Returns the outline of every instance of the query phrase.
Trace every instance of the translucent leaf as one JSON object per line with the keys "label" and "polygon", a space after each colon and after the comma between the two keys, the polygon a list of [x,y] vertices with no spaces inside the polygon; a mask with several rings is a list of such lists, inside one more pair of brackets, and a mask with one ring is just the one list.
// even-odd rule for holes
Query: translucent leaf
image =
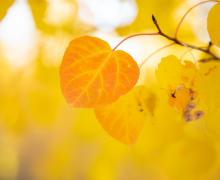
{"label": "translucent leaf", "polygon": [[220,3],[217,3],[217,4],[213,6],[209,12],[208,17],[207,28],[212,42],[216,45],[220,47]]}
{"label": "translucent leaf", "polygon": [[152,148],[164,146],[167,146],[179,140],[183,135],[183,129],[185,122],[182,117],[182,113],[181,113],[171,106],[170,105],[168,99],[169,101],[169,95],[163,88],[162,90],[159,86],[154,88],[152,92],[154,92],[157,99],[153,115],[151,122],[146,123],[143,135],[145,135],[145,136],[140,138],[145,140],[146,146],[151,146]]}
{"label": "translucent leaf", "polygon": [[98,105],[102,105],[110,103],[114,101],[127,92],[132,89],[138,79],[139,75],[139,69],[136,62],[134,60],[130,55],[123,51],[118,50],[114,52],[105,41],[94,37],[83,36],[73,40],[69,45],[65,53],[60,69],[61,85],[62,91],[68,103],[75,107],[94,107]]}
{"label": "translucent leaf", "polygon": [[161,61],[158,66],[156,70],[156,77],[158,81],[162,88],[167,88],[173,86],[178,86],[180,83],[181,69],[181,65],[180,60],[175,56],[171,55],[166,57],[165,57],[161,59]]}
{"label": "translucent leaf", "polygon": [[125,144],[134,144],[137,139],[143,127],[145,122],[149,119],[154,110],[155,106],[156,97],[151,93],[143,86],[139,86],[134,88],[131,92],[121,97],[115,102],[109,105],[102,107],[96,108],[95,112],[98,120],[102,126],[111,136]]}
{"label": "translucent leaf", "polygon": [[171,94],[169,97],[169,101],[168,101],[171,106],[171,107],[175,107],[176,108],[180,111],[184,109],[185,109],[185,108],[189,103],[192,97],[189,89],[188,89],[184,86],[178,86]]}
{"label": "translucent leaf", "polygon": [[196,79],[197,81],[198,75],[198,69],[196,65],[189,61],[186,61],[182,62],[176,57],[171,55],[166,57],[161,60],[156,71],[156,76],[158,80],[159,86],[163,89],[167,91],[168,95],[168,102],[170,106],[176,109],[180,112],[182,112],[182,114],[185,120],[188,121],[200,119],[203,115],[204,113],[200,109],[196,109],[196,111],[194,111],[196,106],[197,101],[196,96],[197,93],[194,86]]}
{"label": "translucent leaf", "polygon": [[173,55],[169,55],[169,56],[162,58],[160,62],[156,71],[156,77],[160,84],[162,88],[171,88],[181,85],[179,84],[184,84],[187,88],[191,86],[192,86],[194,80],[197,73],[197,70],[196,65],[189,61],[180,62],[182,61],[177,58],[177,57]]}

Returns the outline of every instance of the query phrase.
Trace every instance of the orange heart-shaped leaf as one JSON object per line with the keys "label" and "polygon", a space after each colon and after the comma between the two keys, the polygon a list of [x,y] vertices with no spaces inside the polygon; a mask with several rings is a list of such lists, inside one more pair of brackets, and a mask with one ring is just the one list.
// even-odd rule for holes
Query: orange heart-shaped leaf
{"label": "orange heart-shaped leaf", "polygon": [[99,105],[105,105],[115,101],[122,95],[126,93],[133,88],[137,81],[139,76],[139,68],[137,64],[131,56],[125,52],[120,50],[113,51],[108,44],[108,43],[98,38],[87,36],[82,36],[71,41],[66,51],[60,68],[61,86],[62,92],[68,103],[75,107],[86,107],[90,108],[95,107]]}

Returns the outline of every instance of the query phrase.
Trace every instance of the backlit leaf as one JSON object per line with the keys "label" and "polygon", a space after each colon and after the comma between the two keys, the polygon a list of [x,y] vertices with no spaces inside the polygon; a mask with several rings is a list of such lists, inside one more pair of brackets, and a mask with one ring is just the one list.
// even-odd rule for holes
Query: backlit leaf
{"label": "backlit leaf", "polygon": [[161,86],[161,88],[170,88],[174,86],[178,86],[180,84],[181,70],[181,65],[180,61],[177,57],[173,55],[169,55],[169,56],[162,58],[161,61],[158,66],[155,73],[156,73],[156,77],[158,81]]}
{"label": "backlit leaf", "polygon": [[156,76],[158,81],[161,88],[167,91],[168,95],[168,104],[182,113],[183,118],[187,121],[195,120],[199,119],[203,116],[204,112],[201,110],[196,108],[198,102],[197,95],[197,90],[196,90],[194,85],[198,78],[198,68],[196,64],[190,61],[186,60],[182,62],[175,56],[170,55],[164,58],[162,58],[161,62],[160,62],[156,71]]}
{"label": "backlit leaf", "polygon": [[169,55],[169,56],[162,58],[156,70],[156,77],[162,88],[171,88],[181,85],[179,84],[183,84],[188,88],[192,86],[194,82],[196,76],[197,70],[196,65],[191,62],[186,60],[182,62],[181,61],[180,59],[173,55]]}
{"label": "backlit leaf", "polygon": [[220,3],[217,3],[217,4],[213,6],[208,15],[208,19],[207,26],[209,34],[211,39],[214,44],[220,47]]}
{"label": "backlit leaf", "polygon": [[60,69],[61,85],[62,91],[68,103],[75,107],[86,107],[90,108],[94,107],[98,105],[104,105],[112,102],[118,99],[122,95],[126,93],[132,89],[138,79],[139,75],[139,69],[137,64],[131,56],[125,52],[120,50],[113,51],[108,44],[104,41],[98,38],[87,36],[83,36],[73,40],[69,45],[65,53]]}
{"label": "backlit leaf", "polygon": [[156,97],[151,93],[149,93],[148,89],[143,86],[138,86],[131,91],[127,94],[121,97],[115,102],[109,105],[102,107],[96,108],[95,112],[98,120],[102,126],[111,136],[125,144],[134,144],[137,139],[145,123],[153,113],[155,106]]}

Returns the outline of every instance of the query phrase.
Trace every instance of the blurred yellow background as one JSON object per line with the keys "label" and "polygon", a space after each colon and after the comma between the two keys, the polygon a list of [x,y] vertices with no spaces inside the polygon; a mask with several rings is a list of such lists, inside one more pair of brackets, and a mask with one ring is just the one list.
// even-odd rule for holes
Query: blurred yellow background
{"label": "blurred yellow background", "polygon": [[[159,113],[150,121],[146,125],[137,143],[131,146],[124,145],[109,136],[102,128],[95,117],[93,110],[83,109],[74,109],[67,105],[61,93],[59,82],[59,67],[64,52],[70,40],[81,35],[89,34],[103,38],[114,46],[124,37],[133,33],[156,31],[151,19],[152,13],[156,16],[163,30],[172,35],[178,22],[186,11],[200,0],[66,0],[0,0],[0,180],[7,180],[112,180],[220,180],[220,147],[218,141],[205,133],[203,121],[198,121],[187,124],[182,121],[174,110],[169,114],[161,104]],[[180,38],[195,43],[206,44],[209,40],[206,28],[206,17],[212,3],[208,3],[194,10],[186,19],[180,33]],[[169,42],[162,38],[148,37],[138,37],[130,40],[120,46],[120,48],[127,51],[136,59],[139,65],[151,52]],[[172,53],[180,57],[188,49],[177,47],[173,47],[159,53],[147,62],[141,76],[140,83],[145,83],[150,89],[153,84],[153,75],[155,64],[165,55]],[[188,53],[184,57],[192,60],[192,55]],[[194,56],[198,56],[195,51]]]}

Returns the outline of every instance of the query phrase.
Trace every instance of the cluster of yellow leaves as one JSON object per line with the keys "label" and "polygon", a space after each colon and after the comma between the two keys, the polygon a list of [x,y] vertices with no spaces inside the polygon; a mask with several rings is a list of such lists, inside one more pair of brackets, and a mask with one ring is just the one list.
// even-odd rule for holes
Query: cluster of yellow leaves
{"label": "cluster of yellow leaves", "polygon": [[[144,86],[133,87],[139,74],[129,74],[126,69],[121,69],[124,73],[120,86],[126,85],[124,91],[130,85],[126,92],[120,90],[118,94],[112,93],[113,89],[109,88],[110,96],[105,96],[105,105],[101,104],[103,99],[96,96],[91,96],[89,102],[82,101],[86,105],[96,104],[92,100],[99,99],[100,104],[95,109],[95,113],[89,109],[71,109],[66,106],[60,93],[56,67],[46,65],[47,57],[52,54],[51,49],[60,49],[51,45],[46,51],[44,57],[40,57],[33,66],[20,72],[14,73],[1,64],[1,74],[0,87],[1,99],[0,108],[1,130],[0,144],[1,148],[0,167],[0,178],[5,179],[21,178],[54,179],[93,179],[97,180],[108,179],[161,179],[196,180],[219,179],[219,150],[218,143],[211,141],[220,139],[219,106],[219,83],[220,69],[218,62],[197,65],[189,61],[180,62],[176,56],[169,56],[162,59],[156,71],[156,84],[150,83],[148,78]],[[50,32],[61,27],[66,27],[67,21],[59,25],[52,25],[48,22],[44,21],[49,1],[29,0],[33,15],[38,28],[45,32]],[[141,9],[142,17],[138,16],[136,21],[126,30],[121,29],[120,33],[124,34],[129,32],[141,30],[145,28],[144,22],[146,17],[145,12],[151,14],[155,10],[147,10],[148,3],[141,1],[137,1]],[[198,109],[204,111],[204,115],[197,121],[186,122],[182,112],[192,99]],[[170,18],[174,17],[170,6],[165,6],[168,1],[150,1],[158,7],[163,8],[163,12],[157,15],[164,26],[167,24],[166,7]],[[12,140],[4,137],[2,127],[24,134],[21,140],[22,147],[16,147]],[[131,148],[127,148],[107,137],[98,124],[94,123],[96,117],[104,129],[113,137],[121,142],[128,144],[133,144],[139,135],[140,140]],[[84,73],[88,67],[84,67],[84,60],[80,59],[80,65],[83,69],[78,66],[68,69],[73,71],[69,80],[80,72]],[[94,63],[90,64],[91,74],[94,74],[103,59]],[[97,54],[93,47],[87,47],[88,39],[83,44],[77,43],[82,48],[86,47],[91,54]],[[129,61],[125,58],[115,58],[126,66],[128,61],[136,67],[133,60]],[[78,88],[81,84],[86,85],[85,81],[78,80],[70,89]],[[115,54],[108,45],[104,45],[106,51],[104,56],[109,53]],[[99,86],[95,82],[93,91],[97,92]],[[82,49],[73,52],[83,56]],[[131,84],[125,80],[135,76]],[[106,68],[112,77],[112,68]],[[1,1],[1,5],[10,1]],[[68,97],[73,98],[68,90]],[[106,43],[101,40],[101,46]],[[192,97],[191,89],[195,92]],[[214,24],[218,23],[214,17]],[[146,24],[151,24],[150,20]],[[78,105],[70,102],[74,106]],[[173,4],[174,0],[169,2]],[[90,73],[88,77],[91,80]],[[15,151],[19,152],[18,156]]]}
{"label": "cluster of yellow leaves", "polygon": [[158,82],[159,86],[166,91],[167,97],[167,104],[176,109],[182,113],[182,118],[186,120],[202,120],[204,133],[206,133],[210,136],[215,139],[219,139],[220,135],[219,132],[220,124],[218,120],[219,118],[219,103],[218,94],[220,90],[218,85],[220,82],[218,77],[220,76],[220,67],[218,62],[203,63],[199,64],[194,64],[188,61],[182,62],[174,56],[169,56],[162,59],[156,71],[156,75]]}
{"label": "cluster of yellow leaves", "polygon": [[[124,143],[129,144],[134,143],[142,130],[147,118],[152,119],[151,115],[154,115],[156,98],[162,99],[161,94],[154,92],[153,95],[149,93],[149,90],[144,87],[136,87],[132,89],[135,85],[139,76],[139,68],[131,56],[124,51],[112,50],[106,42],[98,38],[87,36],[83,36],[73,40],[69,45],[66,51],[60,68],[61,86],[63,94],[69,104],[74,107],[95,108],[96,116],[103,127],[111,136]],[[172,108],[178,111],[182,120],[189,121],[201,119],[205,113],[205,109],[200,109],[201,104],[199,83],[202,78],[200,66],[190,61],[185,61],[181,62],[176,56],[169,56],[162,59],[156,71],[157,86],[166,92],[167,104]],[[210,11],[208,19],[208,30],[212,40],[215,45],[219,46],[219,26],[215,26],[219,21],[219,2]],[[155,100],[151,98],[156,97]]]}
{"label": "cluster of yellow leaves", "polygon": [[[196,97],[196,93],[194,89],[194,85],[197,78],[198,69],[197,69],[196,65],[189,61],[186,61],[182,62],[176,57],[172,55],[166,57],[162,59],[156,71],[156,76],[158,80],[158,82],[161,87],[162,88],[166,90],[169,96],[169,103],[171,106],[184,113],[187,109],[188,106],[194,106],[193,101]],[[195,107],[190,107],[193,108]]]}
{"label": "cluster of yellow leaves", "polygon": [[[218,78],[220,71],[218,62],[214,62],[206,64],[199,64],[188,61],[180,61],[176,56],[167,56],[161,60],[156,70],[157,89],[155,91],[162,107],[158,106],[157,105],[154,120],[156,125],[160,122],[164,123],[162,130],[157,132],[164,137],[167,147],[163,151],[159,161],[166,172],[170,175],[171,179],[207,179],[219,177],[213,169],[218,168],[218,165],[216,161],[219,137],[219,131],[220,125],[218,120],[219,118],[219,101],[218,97],[219,89],[216,85],[220,83]],[[169,135],[163,132],[167,127],[168,131],[176,131],[171,137],[175,136],[180,137],[167,142]],[[186,108],[190,108],[186,117]],[[178,126],[172,126],[178,122]],[[164,111],[167,111],[163,114],[160,114]],[[198,114],[197,112],[202,112],[202,114]],[[157,91],[161,88],[161,92]],[[171,121],[168,126],[166,124]],[[149,134],[144,137],[149,137]],[[194,92],[193,96],[190,95]],[[191,115],[190,119],[187,118]]]}

